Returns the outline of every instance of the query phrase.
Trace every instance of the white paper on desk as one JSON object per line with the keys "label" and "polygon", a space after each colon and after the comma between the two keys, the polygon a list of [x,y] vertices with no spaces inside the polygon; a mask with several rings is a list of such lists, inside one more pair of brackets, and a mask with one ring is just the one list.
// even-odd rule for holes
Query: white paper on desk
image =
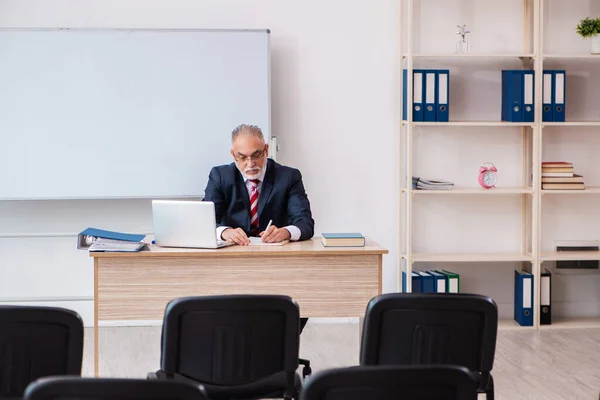
{"label": "white paper on desk", "polygon": [[262,238],[258,237],[249,237],[250,241],[250,246],[257,245],[273,245],[280,246],[285,244],[289,242],[289,240],[285,240],[281,242],[270,243],[266,243],[262,242]]}
{"label": "white paper on desk", "polygon": [[89,247],[89,251],[123,252],[136,252],[140,250],[146,243],[140,242],[133,242],[117,240],[101,238],[97,238]]}

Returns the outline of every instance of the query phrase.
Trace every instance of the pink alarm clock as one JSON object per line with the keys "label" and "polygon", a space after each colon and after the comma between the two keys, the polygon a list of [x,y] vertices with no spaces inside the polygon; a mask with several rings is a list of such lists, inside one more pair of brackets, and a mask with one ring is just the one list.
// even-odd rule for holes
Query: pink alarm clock
{"label": "pink alarm clock", "polygon": [[497,180],[497,169],[492,162],[485,162],[480,168],[478,181],[481,186],[487,189],[495,187]]}

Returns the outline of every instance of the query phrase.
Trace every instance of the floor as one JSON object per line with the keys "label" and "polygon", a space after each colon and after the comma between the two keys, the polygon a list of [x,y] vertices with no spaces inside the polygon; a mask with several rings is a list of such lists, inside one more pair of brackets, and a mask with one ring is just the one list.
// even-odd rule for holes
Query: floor
{"label": "floor", "polygon": [[[587,328],[562,330],[507,330],[498,332],[496,357],[493,372],[496,385],[496,399],[505,400],[532,399],[557,400],[575,400],[600,399],[600,329]],[[123,377],[145,377],[148,372],[158,370],[159,362],[160,327],[127,327],[123,328],[100,328],[100,376]],[[327,368],[354,365],[358,364],[359,344],[358,323],[321,323],[309,321],[302,335],[301,357],[310,359],[314,371]],[[83,375],[93,376],[93,330],[86,329]]]}

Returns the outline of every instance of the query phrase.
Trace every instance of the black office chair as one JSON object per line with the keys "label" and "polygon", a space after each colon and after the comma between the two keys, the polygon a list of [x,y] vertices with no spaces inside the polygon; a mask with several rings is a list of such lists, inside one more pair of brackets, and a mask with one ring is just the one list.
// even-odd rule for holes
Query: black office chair
{"label": "black office chair", "polygon": [[0,398],[18,398],[22,397],[26,387],[33,381],[41,377],[63,375],[81,375],[83,347],[83,322],[76,312],[60,308],[31,306],[14,306],[6,305],[0,307]]}
{"label": "black office chair", "polygon": [[478,382],[478,391],[486,394],[487,399],[494,399],[494,385],[491,373],[495,355],[498,317],[497,307],[494,301],[487,297],[473,294],[403,293],[393,293],[377,296],[370,301],[367,307],[363,329],[360,356],[360,365],[404,365],[427,364],[446,364],[463,366],[469,369]]}
{"label": "black office chair", "polygon": [[412,366],[363,366],[325,370],[315,373],[306,383],[301,393],[300,400],[366,400],[370,399],[387,400],[418,399],[423,400],[477,400],[477,384],[469,370],[463,367],[447,365],[434,366],[420,365]]}
{"label": "black office chair", "polygon": [[26,389],[23,400],[62,400],[67,399],[88,400],[209,400],[202,385],[195,385],[186,382],[164,381],[152,381],[141,379],[109,378],[54,377],[47,377],[32,382]]}
{"label": "black office chair", "polygon": [[[303,379],[305,379],[306,378],[312,374],[312,370],[310,364],[310,360],[303,358],[299,358],[299,364],[303,366],[302,373]],[[300,318],[300,334],[301,334],[305,327],[308,321],[308,318]]]}
{"label": "black office chair", "polygon": [[190,297],[175,299],[168,304],[165,311],[161,341],[161,369],[148,375],[148,379],[167,379],[184,380],[202,384],[206,389],[209,397],[214,400],[224,399],[279,398],[291,399],[296,397],[301,385],[300,378],[297,373],[299,345],[299,307],[289,296],[265,295],[227,295],[223,296]]}

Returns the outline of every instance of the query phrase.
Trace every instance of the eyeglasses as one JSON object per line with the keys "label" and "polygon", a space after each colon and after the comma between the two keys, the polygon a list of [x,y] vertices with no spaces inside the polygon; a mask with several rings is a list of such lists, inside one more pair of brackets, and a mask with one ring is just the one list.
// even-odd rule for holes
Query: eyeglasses
{"label": "eyeglasses", "polygon": [[260,160],[264,155],[265,154],[265,150],[263,149],[262,151],[256,152],[250,156],[244,156],[246,155],[238,156],[234,156],[235,160],[241,163],[245,163],[249,160],[256,161]]}

